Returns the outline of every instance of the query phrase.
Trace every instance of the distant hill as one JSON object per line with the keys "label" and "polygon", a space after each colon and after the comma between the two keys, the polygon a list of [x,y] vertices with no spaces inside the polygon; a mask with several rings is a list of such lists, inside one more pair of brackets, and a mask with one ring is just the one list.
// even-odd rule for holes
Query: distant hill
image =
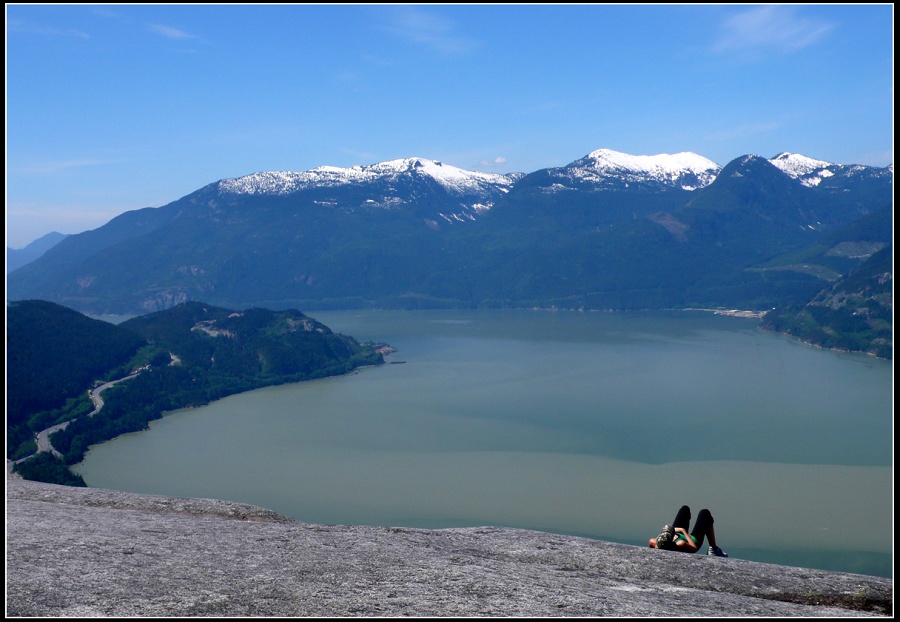
{"label": "distant hill", "polygon": [[178,366],[202,372],[211,383],[205,401],[218,397],[213,382],[219,380],[231,386],[238,381],[250,388],[346,373],[362,364],[380,362],[381,358],[370,348],[362,346],[350,337],[333,333],[328,327],[296,310],[276,311],[258,308],[235,311],[216,307],[198,302],[188,302],[163,311],[133,318],[119,325],[141,336],[149,343],[177,356]]}
{"label": "distant hill", "polygon": [[7,247],[6,252],[6,273],[8,274],[14,270],[35,260],[67,236],[57,232],[52,232],[38,239],[21,249],[14,249]]}
{"label": "distant hill", "polygon": [[[104,441],[123,433],[144,429],[147,423],[169,410],[204,404],[230,394],[266,386],[346,373],[362,365],[381,364],[384,358],[370,345],[361,345],[351,337],[332,333],[331,329],[295,310],[273,311],[258,308],[236,312],[193,301],[116,325],[89,318],[58,304],[42,301],[12,302],[7,311],[7,457],[20,458],[35,450],[32,440],[36,433],[55,424],[72,420],[68,427],[50,436],[55,449],[64,455],[66,464],[78,463],[90,444]],[[140,369],[140,373],[134,378],[104,392],[103,417],[84,416],[93,408],[86,394],[95,381],[119,379]]]}

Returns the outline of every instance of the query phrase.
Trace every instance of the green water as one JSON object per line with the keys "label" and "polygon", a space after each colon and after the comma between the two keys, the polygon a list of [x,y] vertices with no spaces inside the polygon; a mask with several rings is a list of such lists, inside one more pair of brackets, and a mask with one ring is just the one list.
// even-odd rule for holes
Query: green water
{"label": "green water", "polygon": [[256,504],[308,522],[429,527],[508,525],[644,545],[684,504],[713,511],[720,545],[734,557],[887,576],[892,574],[893,502],[892,363],[866,357],[818,350],[757,329],[757,321],[698,313],[589,313],[530,311],[365,312],[312,313],[337,332],[393,344],[397,362],[338,378],[265,389],[227,398],[203,408],[177,412],[151,425],[151,431],[128,435],[93,448],[77,468],[90,486],[171,495],[221,498]]}

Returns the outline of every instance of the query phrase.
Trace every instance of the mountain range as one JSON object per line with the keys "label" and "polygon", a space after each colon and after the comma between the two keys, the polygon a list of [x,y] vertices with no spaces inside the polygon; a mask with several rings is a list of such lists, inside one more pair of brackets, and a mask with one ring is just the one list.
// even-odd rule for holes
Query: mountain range
{"label": "mountain range", "polygon": [[[723,167],[693,152],[639,157],[601,148],[563,167],[503,175],[468,171],[434,160],[410,158],[351,168],[320,167],[304,172],[264,172],[214,182],[165,206],[128,211],[97,229],[66,237],[36,260],[8,274],[8,300],[46,299],[86,313],[143,314],[193,299],[233,308],[469,307],[547,307],[605,309],[719,307],[761,310],[804,302],[859,267],[868,257],[892,243],[893,168],[834,164],[787,152],[768,159],[754,154],[736,158]],[[856,221],[880,212],[888,215],[869,227],[853,226]]]}

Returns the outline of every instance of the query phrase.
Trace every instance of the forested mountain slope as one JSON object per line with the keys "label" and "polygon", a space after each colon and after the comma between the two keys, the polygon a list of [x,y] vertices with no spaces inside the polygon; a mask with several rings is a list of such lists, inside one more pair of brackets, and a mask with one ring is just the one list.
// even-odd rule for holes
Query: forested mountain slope
{"label": "forested mountain slope", "polygon": [[892,202],[893,169],[837,165],[786,153],[770,160],[749,154],[721,166],[692,153],[637,157],[601,148],[565,166],[521,174],[497,175],[468,171],[417,157],[346,169],[322,167],[305,172],[264,172],[212,183],[166,206],[127,212],[95,230],[67,238],[36,261],[8,275],[10,299],[42,298],[90,313],[147,313],[195,299],[230,308],[290,308],[554,306],[612,309],[712,306],[761,310],[810,297],[824,285],[819,275],[792,271],[753,271],[753,267],[816,243],[831,232]]}

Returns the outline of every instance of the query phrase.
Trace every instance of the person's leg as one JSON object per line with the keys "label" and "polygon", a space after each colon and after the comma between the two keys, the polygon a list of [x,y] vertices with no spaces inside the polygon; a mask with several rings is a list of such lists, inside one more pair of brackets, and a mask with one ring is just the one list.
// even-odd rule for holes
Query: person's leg
{"label": "person's leg", "polygon": [[696,534],[691,534],[698,538],[698,546],[702,543],[703,533],[709,538],[709,548],[707,555],[722,557],[729,557],[717,544],[712,515],[707,510],[703,510],[698,517],[697,525],[695,527]]}
{"label": "person's leg", "polygon": [[708,529],[707,534],[709,541],[710,546],[714,549],[718,548],[716,542],[714,526],[711,523]]}
{"label": "person's leg", "polygon": [[716,545],[714,529],[714,519],[708,509],[702,509],[698,515],[697,521],[694,528],[690,534],[696,539],[696,543],[698,547],[702,546],[705,537],[709,538],[710,546],[715,547]]}
{"label": "person's leg", "polygon": [[683,505],[679,510],[673,523],[672,526],[676,528],[684,528],[685,530],[689,530],[691,515],[690,509],[687,505]]}

